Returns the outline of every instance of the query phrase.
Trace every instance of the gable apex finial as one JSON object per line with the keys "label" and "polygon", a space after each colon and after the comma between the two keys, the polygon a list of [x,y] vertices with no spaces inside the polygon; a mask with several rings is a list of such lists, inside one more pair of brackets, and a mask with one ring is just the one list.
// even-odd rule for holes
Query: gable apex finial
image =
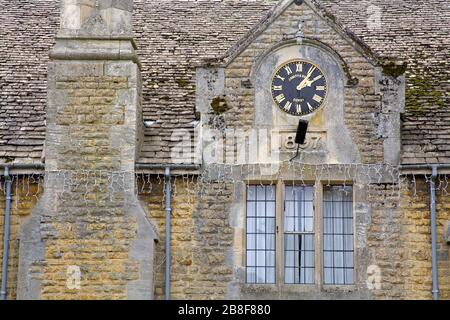
{"label": "gable apex finial", "polygon": [[300,20],[298,24],[298,30],[295,36],[298,45],[302,44],[304,36],[303,28],[304,26],[304,21],[302,20]]}

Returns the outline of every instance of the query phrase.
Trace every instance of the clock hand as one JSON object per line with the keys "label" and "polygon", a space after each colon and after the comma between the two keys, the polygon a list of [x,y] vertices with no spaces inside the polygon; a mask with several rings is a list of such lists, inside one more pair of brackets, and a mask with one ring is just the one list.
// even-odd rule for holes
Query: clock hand
{"label": "clock hand", "polygon": [[308,86],[306,87],[311,87],[312,83],[313,83],[317,80],[314,79],[312,80],[307,81],[306,85],[305,83],[305,87]]}
{"label": "clock hand", "polygon": [[307,75],[303,81],[298,85],[300,86],[297,86],[297,90],[301,90],[302,89],[306,86],[309,81],[310,76],[311,76],[314,71],[316,67],[312,67],[309,71]]}
{"label": "clock hand", "polygon": [[303,89],[305,86],[306,82],[308,79],[309,78],[305,78],[297,87],[296,89],[299,90]]}

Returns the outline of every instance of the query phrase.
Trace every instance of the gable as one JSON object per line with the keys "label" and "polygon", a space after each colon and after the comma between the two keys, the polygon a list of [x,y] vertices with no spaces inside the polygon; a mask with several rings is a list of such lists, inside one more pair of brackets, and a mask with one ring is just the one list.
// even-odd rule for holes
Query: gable
{"label": "gable", "polygon": [[[394,77],[386,75],[382,67],[377,64],[378,60],[369,50],[365,50],[335,23],[331,23],[309,1],[300,6],[288,1],[282,1],[279,13],[269,15],[269,24],[257,32],[249,34],[234,50],[232,55],[225,56],[207,65],[206,69],[200,69],[197,74],[197,111],[202,112],[202,124],[206,126],[221,116],[223,125],[246,130],[265,128],[280,131],[282,161],[288,159],[293,150],[283,149],[287,140],[294,136],[298,122],[298,117],[287,114],[279,110],[270,90],[273,73],[280,66],[288,61],[299,59],[312,62],[324,69],[330,84],[329,97],[322,109],[306,111],[306,105],[301,106],[311,124],[308,138],[313,146],[312,141],[322,140],[323,144],[314,150],[312,155],[303,159],[306,163],[381,163],[398,164],[400,153],[400,113],[403,107],[404,79],[400,76]],[[212,102],[222,96],[228,108],[218,116],[217,110],[211,110]],[[286,108],[300,107],[300,102],[295,107],[291,100]]]}
{"label": "gable", "polygon": [[299,19],[297,25],[290,25],[281,23],[278,21],[293,21],[288,17],[298,15],[300,18],[304,7],[308,7],[310,11],[309,14],[313,15],[316,22],[322,25],[322,27],[328,26],[349,43],[361,54],[374,63],[381,63],[380,59],[374,51],[360,38],[349,30],[343,27],[337,17],[319,3],[313,0],[304,0],[300,6],[295,0],[281,0],[272,8],[267,13],[260,22],[253,27],[245,36],[238,41],[222,56],[207,60],[208,63],[226,66],[230,63],[262,35],[266,33],[267,29],[277,27],[282,28],[285,40],[294,38],[298,34],[299,24],[303,20],[308,20],[307,15]]}
{"label": "gable", "polygon": [[[143,64],[143,104],[144,118],[156,121],[155,127],[146,129],[141,162],[170,163],[170,136],[175,127],[191,127],[190,123],[195,120],[195,68],[203,59],[221,57],[265,17],[276,1],[263,0],[251,1],[204,1],[196,2],[135,0],[134,27],[139,57]],[[364,41],[376,55],[408,62],[406,73],[406,108],[403,118],[402,127],[403,163],[450,162],[448,122],[450,115],[448,104],[449,53],[450,9],[446,0],[430,0],[425,3],[417,0],[391,1],[378,0],[364,1],[342,0],[322,0],[313,2],[325,8],[331,21],[336,20],[348,34],[353,34]],[[45,133],[46,93],[46,69],[49,51],[53,45],[58,21],[58,0],[0,0],[3,9],[0,24],[4,34],[4,44],[0,49],[0,87],[0,161],[41,161]],[[381,10],[381,27],[370,29],[367,25],[369,4]],[[166,108],[171,96],[178,102],[171,108]],[[170,61],[169,73],[163,61]]]}

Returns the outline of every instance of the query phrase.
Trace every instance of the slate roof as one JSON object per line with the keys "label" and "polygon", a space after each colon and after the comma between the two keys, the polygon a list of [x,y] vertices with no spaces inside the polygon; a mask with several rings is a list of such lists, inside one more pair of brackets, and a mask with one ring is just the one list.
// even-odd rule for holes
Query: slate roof
{"label": "slate roof", "polygon": [[[406,73],[407,88],[406,93],[406,111],[402,118],[402,160],[403,164],[414,163],[450,163],[450,29],[450,2],[446,0],[378,0],[363,1],[345,0],[322,0],[321,3],[339,19],[341,23],[361,38],[374,50],[380,55],[406,61],[408,65]],[[381,28],[368,28],[368,18],[378,7],[381,11]]]}
{"label": "slate roof", "polygon": [[[178,142],[170,136],[175,128],[193,130],[195,95],[195,64],[206,58],[221,56],[263,18],[276,1],[264,0],[243,1],[227,0],[176,1],[166,0],[135,0],[134,25],[137,40],[139,57],[142,63],[144,119],[156,121],[145,133],[141,162],[166,163],[170,160],[170,148]],[[403,163],[450,162],[449,56],[450,48],[450,8],[447,0],[377,0],[365,1],[343,0],[320,0],[321,4],[347,28],[352,31],[380,55],[407,60],[409,64],[407,72],[407,111],[403,117]],[[21,162],[40,159],[45,131],[46,79],[46,68],[48,61],[48,52],[53,45],[59,18],[59,0],[0,0],[0,157],[1,161],[14,159]],[[367,10],[371,4],[381,9],[381,28],[371,30],[367,25],[369,14]]]}

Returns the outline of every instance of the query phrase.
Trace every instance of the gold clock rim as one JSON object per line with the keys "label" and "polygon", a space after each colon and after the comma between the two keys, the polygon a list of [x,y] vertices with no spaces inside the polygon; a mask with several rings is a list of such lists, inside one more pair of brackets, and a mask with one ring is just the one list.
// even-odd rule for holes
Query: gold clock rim
{"label": "gold clock rim", "polygon": [[[307,59],[298,58],[294,58],[286,61],[275,68],[275,70],[272,74],[270,85],[270,93],[272,100],[279,109],[285,113],[289,114],[290,115],[300,117],[310,115],[318,111],[324,107],[327,101],[328,95],[328,77],[327,75],[319,65],[312,61]],[[324,75],[326,84],[325,96],[323,102],[314,111],[307,113],[299,113],[301,114],[295,113],[296,114],[289,112],[285,111],[275,100],[272,93],[272,88],[274,79],[279,70],[285,66],[286,65],[296,61],[305,62],[309,63],[319,69],[322,74]]]}

